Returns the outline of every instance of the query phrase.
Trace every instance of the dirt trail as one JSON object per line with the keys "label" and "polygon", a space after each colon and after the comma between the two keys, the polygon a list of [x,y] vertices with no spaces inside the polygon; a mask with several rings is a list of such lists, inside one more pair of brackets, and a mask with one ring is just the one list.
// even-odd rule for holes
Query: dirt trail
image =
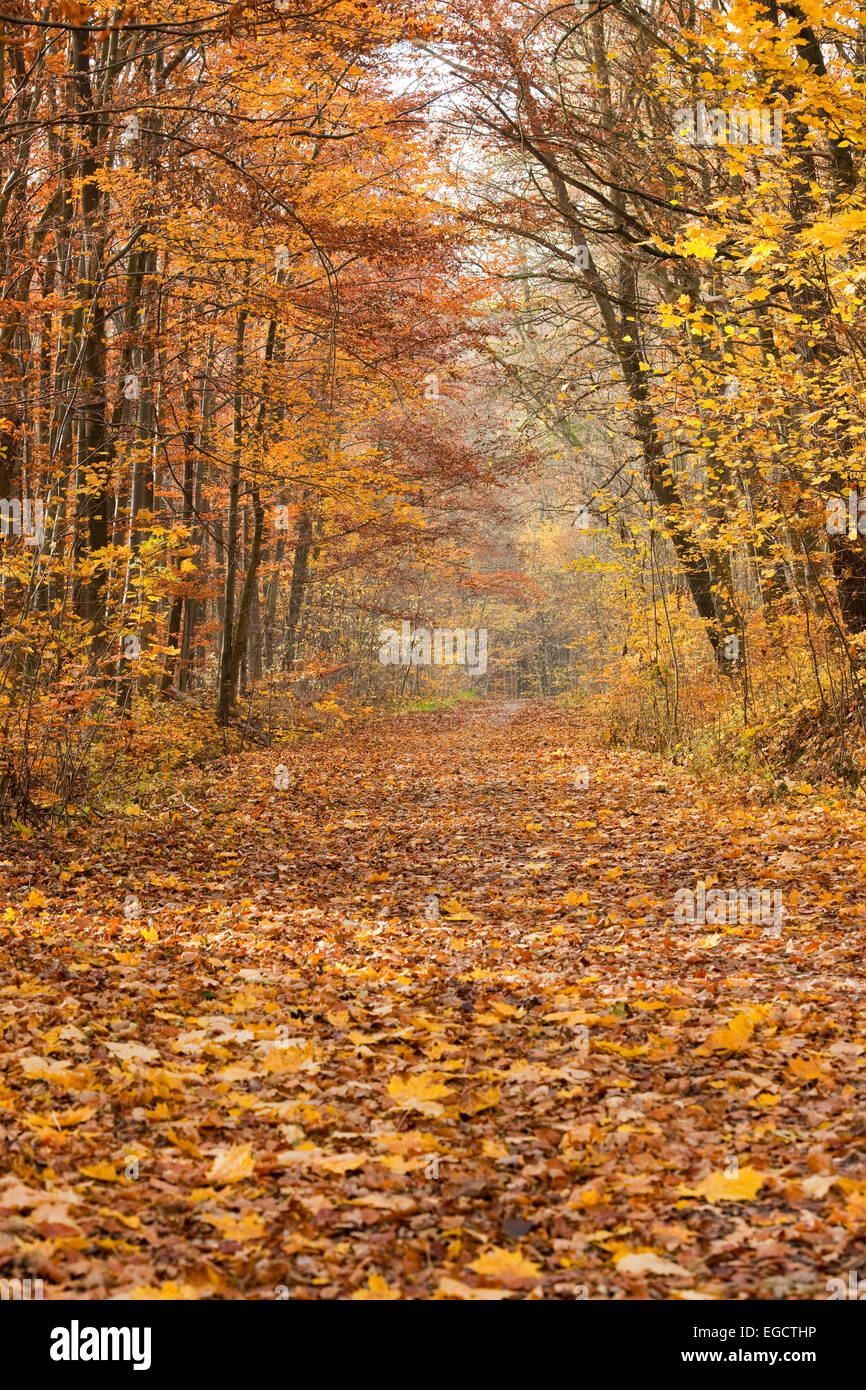
{"label": "dirt trail", "polygon": [[[148,806],[120,822],[5,846],[6,931],[0,999],[0,1109],[5,1139],[0,1195],[0,1275],[41,1275],[47,1297],[513,1297],[816,1297],[866,1260],[866,1141],[864,1137],[863,815],[833,803],[760,808],[647,757],[594,745],[585,723],[547,703],[507,702],[382,721],[352,735],[242,757],[201,775],[169,817]],[[760,922],[674,923],[675,891],[716,885],[782,892],[782,930]],[[288,767],[288,788],[273,786],[279,763]]]}

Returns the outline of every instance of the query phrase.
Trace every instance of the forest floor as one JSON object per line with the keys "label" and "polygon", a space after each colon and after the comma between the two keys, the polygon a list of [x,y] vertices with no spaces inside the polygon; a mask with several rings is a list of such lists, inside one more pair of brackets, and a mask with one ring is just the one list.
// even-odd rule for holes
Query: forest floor
{"label": "forest floor", "polygon": [[[357,732],[242,756],[193,774],[171,806],[131,806],[110,821],[4,839],[0,1003],[0,1114],[4,1140],[0,1200],[0,1276],[41,1276],[47,1297],[290,1298],[827,1298],[827,1280],[866,1266],[866,1060],[863,935],[866,816],[831,798],[761,807],[728,782],[708,786],[652,757],[601,745],[585,721],[549,702],[482,704],[373,722]],[[674,893],[697,883],[782,889],[782,931],[758,923],[676,924]],[[289,787],[274,787],[277,764],[289,767]]]}

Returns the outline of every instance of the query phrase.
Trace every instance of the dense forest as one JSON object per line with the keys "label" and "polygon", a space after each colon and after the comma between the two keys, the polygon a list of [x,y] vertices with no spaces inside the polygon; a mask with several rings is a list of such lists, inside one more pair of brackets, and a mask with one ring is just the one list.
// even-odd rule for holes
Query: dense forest
{"label": "dense forest", "polygon": [[[3,813],[23,820],[77,803],[170,719],[183,748],[219,726],[265,737],[275,727],[319,728],[365,710],[438,693],[603,696],[612,727],[661,750],[707,741],[764,763],[816,727],[837,773],[858,784],[863,730],[862,635],[866,619],[862,442],[862,193],[859,170],[866,33],[855,9],[593,5],[209,5],[105,11],[64,3],[2,19],[2,568]],[[423,632],[436,628],[489,634],[484,672],[459,664],[426,656]],[[383,626],[422,632],[407,661],[379,660]]]}
{"label": "dense forest", "polygon": [[[824,0],[136,0],[111,8],[68,0],[8,0],[0,17],[0,808],[8,1066],[0,1109],[16,1115],[0,1190],[0,1269],[52,1279],[60,1297],[320,1297],[661,1297],[822,1297],[832,1251],[866,1240],[861,1176],[843,1159],[856,1128],[855,1083],[833,1102],[833,1065],[860,1063],[856,941],[866,740],[866,12]],[[734,1269],[724,1203],[758,1200],[776,1245]],[[516,1159],[499,1105],[539,1150],[507,1205]],[[381,1079],[407,1130],[383,1129],[366,1094]],[[558,1096],[516,1100],[507,1087],[520,1063]],[[785,1247],[786,1202],[809,1215],[810,1249]],[[204,1213],[197,1242],[164,1196],[168,1184]],[[625,1179],[615,1165],[642,1133],[654,1156]],[[638,1084],[630,1105],[603,1119],[599,1095]],[[527,1042],[566,1027],[570,1061]],[[28,980],[41,1001],[30,1019],[13,1002]],[[339,1225],[336,1190],[367,1222]],[[819,1023],[818,989],[835,1000],[834,1024]],[[778,1108],[762,1130],[743,1106]],[[387,1136],[378,1161],[361,1149],[371,1134]],[[126,1117],[106,1140],[107,1101]],[[698,1095],[689,1122],[670,1097]],[[479,1026],[497,1057],[481,1068]],[[74,1105],[52,1126],[59,1089]]]}

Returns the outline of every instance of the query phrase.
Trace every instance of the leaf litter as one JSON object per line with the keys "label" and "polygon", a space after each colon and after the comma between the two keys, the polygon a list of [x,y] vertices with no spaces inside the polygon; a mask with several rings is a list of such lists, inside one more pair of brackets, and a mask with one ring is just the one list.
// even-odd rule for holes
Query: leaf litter
{"label": "leaf litter", "polygon": [[[754,806],[733,783],[704,785],[648,756],[603,746],[586,719],[544,703],[515,702],[379,720],[358,732],[236,758],[196,774],[196,817],[136,806],[134,816],[6,843],[0,1008],[0,1110],[5,1146],[0,1191],[0,1274],[42,1277],[47,1298],[533,1299],[538,1298],[817,1298],[829,1279],[866,1259],[862,930],[865,816],[840,799]],[[747,923],[711,930],[674,921],[674,893],[697,882],[783,886],[788,907],[780,935]],[[293,765],[292,794],[273,788],[276,763]],[[589,786],[575,790],[574,765],[590,766]]]}

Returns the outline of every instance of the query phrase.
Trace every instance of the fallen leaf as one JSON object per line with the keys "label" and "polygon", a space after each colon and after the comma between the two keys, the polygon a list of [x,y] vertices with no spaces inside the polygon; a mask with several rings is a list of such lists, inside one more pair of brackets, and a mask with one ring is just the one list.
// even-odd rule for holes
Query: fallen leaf
{"label": "fallen leaf", "polygon": [[469,1267],[483,1277],[498,1280],[507,1287],[518,1288],[535,1282],[540,1271],[540,1266],[522,1255],[519,1251],[512,1251],[499,1247],[493,1247],[474,1260]]}
{"label": "fallen leaf", "polygon": [[616,1261],[616,1268],[618,1273],[637,1275],[652,1274],[663,1276],[684,1276],[689,1277],[689,1271],[674,1262],[668,1260],[652,1252],[627,1253]]}
{"label": "fallen leaf", "polygon": [[511,1297],[512,1289],[470,1286],[457,1279],[447,1276],[440,1277],[437,1291],[439,1296],[464,1300],[483,1301],[497,1301]]}
{"label": "fallen leaf", "polygon": [[710,1174],[691,1189],[685,1188],[679,1189],[685,1194],[705,1197],[708,1202],[753,1200],[766,1181],[766,1174],[747,1166],[740,1168],[735,1177],[728,1177],[724,1171],[717,1171]]}
{"label": "fallen leaf", "polygon": [[205,1180],[212,1183],[227,1184],[241,1181],[251,1176],[254,1170],[254,1159],[250,1145],[239,1144],[226,1149],[217,1151]]}
{"label": "fallen leaf", "polygon": [[368,1278],[366,1285],[352,1293],[351,1300],[386,1301],[392,1301],[402,1299],[402,1294],[398,1289],[391,1287],[383,1277],[372,1273]]}
{"label": "fallen leaf", "polygon": [[393,1099],[397,1108],[408,1110],[416,1110],[425,1115],[436,1116],[444,1114],[444,1108],[439,1102],[440,1098],[449,1098],[448,1088],[433,1074],[411,1074],[406,1077],[394,1076],[389,1082],[387,1088],[388,1095]]}

